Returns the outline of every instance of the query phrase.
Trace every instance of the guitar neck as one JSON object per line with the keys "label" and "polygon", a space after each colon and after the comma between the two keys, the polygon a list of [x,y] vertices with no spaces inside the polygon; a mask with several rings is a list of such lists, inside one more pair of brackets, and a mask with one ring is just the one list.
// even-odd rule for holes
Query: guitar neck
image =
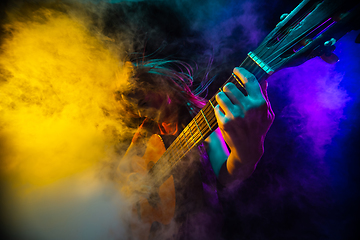
{"label": "guitar neck", "polygon": [[[310,0],[303,0],[296,8],[287,15],[285,19],[278,23],[274,29],[270,32],[254,52],[249,52],[247,57],[240,66],[245,68],[254,75],[258,81],[262,81],[274,72],[286,67],[295,66],[300,64],[313,57],[325,55],[326,56],[333,51],[332,42],[340,38],[349,31],[359,28],[360,4],[350,0],[339,1],[337,0],[326,0],[322,1]],[[206,104],[184,129],[156,163],[149,171],[150,178],[156,176],[158,186],[169,176],[174,166],[193,148],[200,145],[218,126],[215,114],[214,109],[218,104],[215,98],[216,94],[229,82],[234,83],[247,96],[246,90],[240,80],[233,73],[219,90]]]}
{"label": "guitar neck", "polygon": [[[161,182],[169,177],[171,171],[176,164],[193,148],[200,145],[214,130],[218,128],[218,124],[216,118],[214,108],[218,104],[215,97],[227,83],[232,82],[246,95],[246,91],[240,80],[239,80],[233,73],[212,98],[208,100],[206,104],[190,122],[183,130],[168,148],[162,156],[150,170],[149,174],[153,176],[158,176],[155,178],[159,180],[159,186]],[[264,71],[249,55],[250,53],[240,66],[245,68],[254,74],[258,81],[264,80],[269,74]]]}

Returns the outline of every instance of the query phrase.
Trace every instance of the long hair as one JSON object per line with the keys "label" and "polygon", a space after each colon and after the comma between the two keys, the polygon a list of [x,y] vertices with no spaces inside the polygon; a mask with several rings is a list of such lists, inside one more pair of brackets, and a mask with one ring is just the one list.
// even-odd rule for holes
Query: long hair
{"label": "long hair", "polygon": [[[129,88],[123,91],[119,91],[115,93],[116,98],[120,104],[123,112],[123,116],[128,118],[132,122],[137,118],[141,118],[140,109],[147,107],[145,97],[146,92],[151,92],[160,95],[164,101],[163,104],[171,104],[172,108],[171,111],[176,112],[181,119],[178,120],[180,124],[186,124],[204,105],[204,99],[198,96],[202,92],[197,89],[197,94],[191,91],[194,82],[193,75],[193,70],[190,65],[184,62],[175,60],[166,60],[154,59],[156,60],[140,61],[133,64],[133,70],[132,77],[128,80],[130,81]],[[158,111],[164,111],[161,107]]]}

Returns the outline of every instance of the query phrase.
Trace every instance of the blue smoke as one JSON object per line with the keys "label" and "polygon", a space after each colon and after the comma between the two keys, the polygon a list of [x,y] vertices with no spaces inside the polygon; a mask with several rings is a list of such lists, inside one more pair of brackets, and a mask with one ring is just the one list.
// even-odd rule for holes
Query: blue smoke
{"label": "blue smoke", "polygon": [[[358,204],[360,197],[359,188],[360,178],[358,172],[360,168],[358,159],[360,154],[359,142],[360,130],[360,90],[359,86],[360,72],[360,45],[353,42],[359,31],[349,33],[338,42],[335,52],[341,60],[333,67],[315,59],[295,68],[286,69],[275,74],[269,80],[269,97],[276,115],[276,119],[266,139],[264,155],[252,177],[242,184],[240,189],[223,199],[226,216],[226,229],[223,239],[347,239],[360,236],[356,223],[356,217],[360,214]],[[253,50],[262,39],[277,23],[281,14],[291,10],[299,3],[282,0],[248,1],[223,0],[193,1],[189,0],[157,1],[131,1],[109,0],[110,5],[98,16],[102,16],[97,27],[103,26],[102,33],[113,38],[120,44],[127,46],[128,54],[139,52],[158,58],[182,59],[192,64],[197,63],[200,71],[208,65],[209,61],[213,60],[211,76],[216,76],[216,80],[209,90],[209,97],[230,74],[233,68],[241,63],[248,51]],[[96,4],[101,1],[93,0]]]}

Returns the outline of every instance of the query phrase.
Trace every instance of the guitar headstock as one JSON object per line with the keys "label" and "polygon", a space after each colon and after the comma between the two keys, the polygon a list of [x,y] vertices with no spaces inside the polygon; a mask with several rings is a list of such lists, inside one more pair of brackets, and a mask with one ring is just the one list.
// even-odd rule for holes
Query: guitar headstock
{"label": "guitar headstock", "polygon": [[338,60],[332,52],[335,48],[334,43],[349,31],[360,28],[360,4],[350,0],[303,0],[289,15],[283,15],[282,19],[272,31],[267,36],[255,51],[249,53],[248,56],[264,71],[269,75],[276,71],[286,67],[296,66],[314,57],[319,56],[328,62],[333,63]]}

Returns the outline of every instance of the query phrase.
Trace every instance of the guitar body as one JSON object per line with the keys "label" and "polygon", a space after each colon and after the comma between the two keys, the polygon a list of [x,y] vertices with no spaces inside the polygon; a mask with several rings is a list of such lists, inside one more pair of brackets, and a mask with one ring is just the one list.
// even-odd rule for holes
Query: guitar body
{"label": "guitar body", "polygon": [[[165,225],[169,224],[173,218],[175,213],[175,207],[176,203],[175,198],[175,189],[173,176],[171,175],[168,179],[163,182],[161,186],[155,189],[150,196],[154,195],[157,197],[151,197],[151,199],[144,197],[140,197],[139,200],[132,209],[133,217],[131,224],[132,235],[137,237],[134,239],[148,239],[152,223],[156,221]],[[133,157],[132,162],[132,166],[136,173],[142,175],[147,174],[149,170],[158,160],[162,156],[166,150],[164,143],[159,135],[154,134],[150,138],[146,146],[145,154],[141,157]]]}

